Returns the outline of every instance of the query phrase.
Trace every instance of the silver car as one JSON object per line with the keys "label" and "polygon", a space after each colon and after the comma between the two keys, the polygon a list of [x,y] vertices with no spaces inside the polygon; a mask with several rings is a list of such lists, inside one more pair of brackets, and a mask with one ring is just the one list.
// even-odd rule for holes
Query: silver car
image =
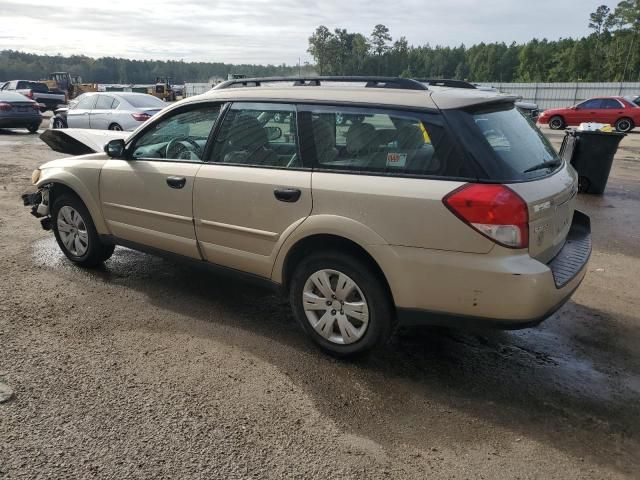
{"label": "silver car", "polygon": [[66,109],[57,109],[51,123],[51,128],[78,128],[123,131],[132,131],[168,105],[165,102],[151,95],[141,93],[123,92],[90,92],[80,96]]}

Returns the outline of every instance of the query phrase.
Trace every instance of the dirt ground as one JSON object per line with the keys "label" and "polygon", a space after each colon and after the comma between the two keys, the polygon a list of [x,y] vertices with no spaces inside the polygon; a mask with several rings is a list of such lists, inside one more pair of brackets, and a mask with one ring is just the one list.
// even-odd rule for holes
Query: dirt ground
{"label": "dirt ground", "polygon": [[[485,331],[475,332],[428,328],[399,331],[386,348],[358,361],[336,361],[315,349],[295,324],[285,302],[254,286],[121,248],[103,268],[93,271],[79,270],[63,258],[51,233],[43,231],[18,198],[29,188],[30,173],[39,163],[59,157],[32,134],[0,129],[0,382],[13,388],[13,399],[0,404],[0,478],[111,478],[115,479],[266,478],[329,478],[583,479],[640,478],[640,133],[627,136],[619,151],[605,196],[580,196],[579,207],[591,215],[595,248],[585,281],[569,303],[538,328],[514,332]],[[562,134],[547,132],[557,144]]]}

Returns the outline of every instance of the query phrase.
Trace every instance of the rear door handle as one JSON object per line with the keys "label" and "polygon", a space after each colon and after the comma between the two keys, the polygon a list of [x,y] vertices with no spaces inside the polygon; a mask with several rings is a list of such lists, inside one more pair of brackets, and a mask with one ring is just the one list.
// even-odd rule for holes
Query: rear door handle
{"label": "rear door handle", "polygon": [[293,188],[279,188],[274,190],[274,195],[277,200],[290,203],[296,202],[300,198],[301,194],[301,190]]}
{"label": "rear door handle", "polygon": [[169,187],[176,189],[180,189],[184,187],[186,183],[186,179],[187,178],[183,177],[170,176],[166,178],[166,182]]}

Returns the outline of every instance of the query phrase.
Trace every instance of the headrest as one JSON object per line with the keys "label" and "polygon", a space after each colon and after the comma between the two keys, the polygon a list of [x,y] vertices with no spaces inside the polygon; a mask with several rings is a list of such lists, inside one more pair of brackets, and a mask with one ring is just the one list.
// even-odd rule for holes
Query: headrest
{"label": "headrest", "polygon": [[350,153],[357,153],[369,151],[373,149],[376,138],[376,133],[375,129],[371,124],[365,123],[356,123],[351,126],[347,132],[346,137],[346,150]]}
{"label": "headrest", "polygon": [[228,136],[228,140],[234,147],[242,149],[256,149],[268,144],[268,136],[263,126],[255,117],[244,114],[239,114],[236,117]]}
{"label": "headrest", "polygon": [[398,147],[403,150],[415,150],[421,148],[425,143],[423,135],[418,126],[413,124],[402,126],[398,131],[397,136]]}
{"label": "headrest", "polygon": [[335,148],[335,139],[334,128],[326,121],[320,118],[317,118],[312,121],[312,127],[316,149],[322,151]]}

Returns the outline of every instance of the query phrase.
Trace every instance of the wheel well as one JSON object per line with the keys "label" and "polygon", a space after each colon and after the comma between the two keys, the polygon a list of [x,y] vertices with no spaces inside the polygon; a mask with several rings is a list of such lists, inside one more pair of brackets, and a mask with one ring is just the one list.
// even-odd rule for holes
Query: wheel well
{"label": "wheel well", "polygon": [[364,261],[375,273],[382,283],[390,298],[393,302],[393,296],[386,277],[378,264],[370,254],[357,243],[340,236],[325,234],[319,234],[307,237],[299,241],[288,252],[284,262],[283,271],[283,286],[285,291],[288,291],[290,279],[296,266],[306,255],[323,251],[331,250],[348,253],[357,257]]}
{"label": "wheel well", "polygon": [[66,185],[59,183],[50,183],[49,192],[49,207],[51,208],[55,202],[56,198],[64,194],[69,194],[74,196],[80,199],[80,196],[72,189]]}

